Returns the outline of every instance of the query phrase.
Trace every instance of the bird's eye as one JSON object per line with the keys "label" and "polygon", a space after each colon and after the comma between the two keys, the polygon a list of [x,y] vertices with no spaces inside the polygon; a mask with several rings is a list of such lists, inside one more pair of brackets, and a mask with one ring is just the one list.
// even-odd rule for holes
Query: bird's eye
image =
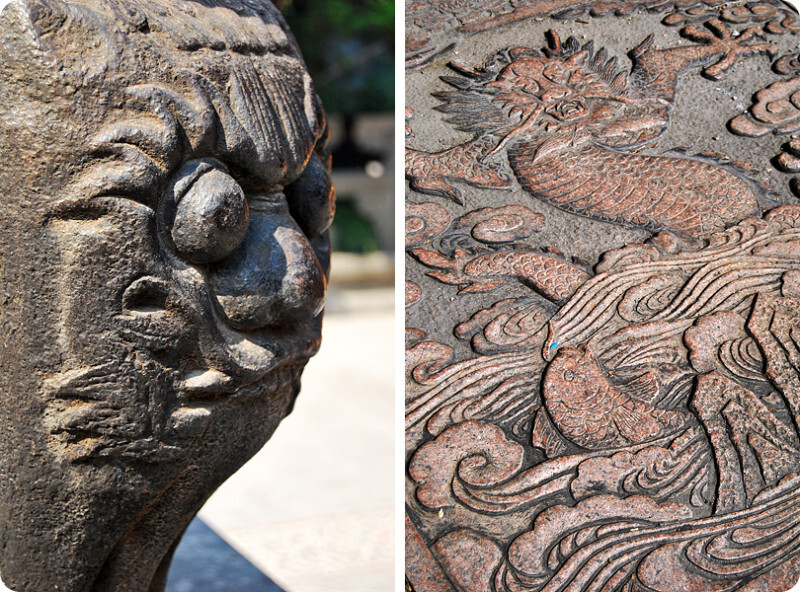
{"label": "bird's eye", "polygon": [[571,369],[567,369],[563,372],[563,376],[566,381],[570,381],[570,382],[574,379],[575,375],[574,373]]}
{"label": "bird's eye", "polygon": [[176,247],[181,256],[194,263],[205,264],[222,260],[233,252],[245,238],[249,223],[249,207],[243,190],[219,162],[208,160],[186,164],[179,174],[175,186],[175,200],[177,204],[170,232]]}

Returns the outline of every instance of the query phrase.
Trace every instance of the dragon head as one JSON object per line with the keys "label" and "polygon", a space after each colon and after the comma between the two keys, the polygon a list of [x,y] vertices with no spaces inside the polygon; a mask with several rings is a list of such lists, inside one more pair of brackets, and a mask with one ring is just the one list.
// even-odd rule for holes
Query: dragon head
{"label": "dragon head", "polygon": [[572,36],[563,43],[557,33],[551,30],[547,33],[548,45],[540,51],[529,47],[516,47],[500,51],[484,68],[474,69],[455,63],[449,64],[460,76],[443,77],[444,81],[458,89],[435,94],[444,104],[437,107],[441,112],[453,114],[450,119],[460,130],[496,134],[509,139],[559,135],[573,139],[579,136],[593,139],[602,144],[617,147],[631,147],[651,140],[664,131],[668,122],[668,104],[644,96],[629,84],[628,73],[617,69],[617,58],[610,58],[605,48],[595,52],[592,41],[582,45]]}

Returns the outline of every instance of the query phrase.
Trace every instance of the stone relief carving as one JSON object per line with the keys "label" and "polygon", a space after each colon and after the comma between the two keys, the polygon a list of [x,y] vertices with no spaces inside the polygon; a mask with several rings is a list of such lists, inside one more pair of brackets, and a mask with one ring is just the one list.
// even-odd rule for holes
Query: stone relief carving
{"label": "stone relief carving", "polygon": [[318,350],[329,257],[328,227],[333,213],[326,120],[295,42],[275,6],[264,0],[71,0],[17,0],[5,8],[0,19],[0,95],[0,148],[5,164],[0,174],[4,199],[0,253],[2,348],[0,352],[0,548],[0,575],[13,591],[159,591],[164,587],[171,556],[184,529],[210,493],[264,444],[293,404],[304,364]]}
{"label": "stone relief carving", "polygon": [[510,176],[483,163],[499,151],[507,151],[510,166],[522,187],[534,196],[573,213],[653,230],[669,230],[681,237],[702,237],[746,216],[758,214],[757,188],[727,169],[691,158],[663,158],[622,153],[618,150],[641,147],[659,136],[668,125],[679,74],[691,65],[708,64],[702,71],[713,79],[720,76],[743,55],[776,50],[774,44],[747,43],[756,33],[752,27],[734,38],[719,20],[710,20],[708,31],[689,26],[682,33],[702,44],[658,50],[652,48],[652,37],[631,51],[636,63],[630,72],[616,71],[616,61],[603,49],[595,52],[591,42],[581,46],[573,36],[564,45],[555,30],[550,32],[550,44],[543,52],[520,46],[497,55],[493,67],[472,71],[451,63],[464,77],[446,79],[459,90],[437,94],[445,103],[438,110],[455,114],[449,119],[463,131],[478,132],[476,140],[433,155],[410,149],[406,152],[406,174],[415,190],[458,198],[458,191],[447,182],[458,179],[480,187],[511,188]]}
{"label": "stone relief carving", "polygon": [[638,10],[643,10],[664,16],[663,24],[672,26],[704,22],[714,18],[730,23],[757,23],[765,33],[778,35],[799,32],[800,22],[796,13],[789,5],[771,0],[732,4],[723,0],[585,0],[576,2],[564,0],[494,0],[490,2],[475,0],[448,0],[434,3],[420,0],[406,3],[406,66],[412,68],[421,67],[452,48],[456,39],[528,19],[539,19],[547,17],[564,20],[582,17],[627,16]]}
{"label": "stone relief carving", "polygon": [[[478,7],[476,3],[414,3],[408,6],[412,42],[425,32],[427,41],[407,52],[410,104],[407,154],[406,508],[407,582],[414,591],[646,592],[732,590],[783,592],[799,577],[800,483],[800,341],[798,335],[800,203],[789,189],[797,153],[795,89],[796,15],[782,3],[584,2],[567,9],[554,2],[531,1]],[[455,140],[442,140],[437,116],[418,105],[442,112]],[[436,45],[438,27],[451,31],[449,47]],[[449,12],[422,25],[415,15]],[[734,108],[716,103],[736,92]],[[495,39],[525,39],[509,48]],[[746,74],[756,79],[740,92]]]}

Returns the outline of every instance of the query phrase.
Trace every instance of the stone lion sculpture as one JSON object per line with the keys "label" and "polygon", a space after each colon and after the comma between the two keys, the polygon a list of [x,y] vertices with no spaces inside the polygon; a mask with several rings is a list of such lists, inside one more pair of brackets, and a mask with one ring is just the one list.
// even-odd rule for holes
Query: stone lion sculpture
{"label": "stone lion sculpture", "polygon": [[14,0],[0,16],[0,136],[2,208],[0,220],[0,577],[17,592],[156,592],[164,589],[171,557],[185,528],[209,495],[263,445],[294,403],[303,366],[318,349],[329,257],[328,227],[333,213],[326,120],[296,44],[275,5],[264,0]]}

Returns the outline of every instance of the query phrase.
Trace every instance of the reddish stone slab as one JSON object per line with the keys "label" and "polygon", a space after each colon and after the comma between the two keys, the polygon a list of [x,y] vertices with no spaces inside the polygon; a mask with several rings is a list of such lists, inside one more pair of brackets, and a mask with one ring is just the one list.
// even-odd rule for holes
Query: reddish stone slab
{"label": "reddish stone slab", "polygon": [[800,16],[782,2],[619,1],[566,3],[539,0],[407,2],[407,140],[406,427],[407,581],[415,591],[502,592],[636,592],[787,591],[797,581],[800,550],[800,258],[800,137],[800,63],[797,50]]}

